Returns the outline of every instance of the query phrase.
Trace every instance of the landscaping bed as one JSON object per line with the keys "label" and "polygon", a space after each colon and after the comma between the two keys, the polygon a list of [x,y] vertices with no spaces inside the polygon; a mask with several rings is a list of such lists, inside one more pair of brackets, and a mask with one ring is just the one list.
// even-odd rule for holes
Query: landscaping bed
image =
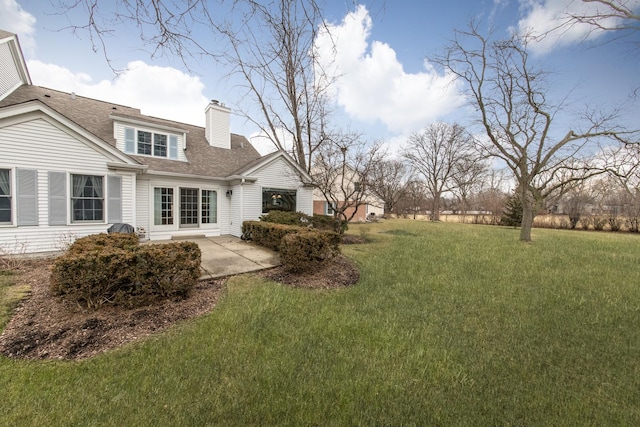
{"label": "landscaping bed", "polygon": [[[199,316],[208,312],[215,307],[223,292],[225,279],[213,279],[199,282],[186,300],[166,300],[154,305],[130,309],[113,306],[105,306],[97,310],[81,308],[77,304],[52,296],[49,284],[51,260],[31,260],[20,267],[19,281],[30,286],[30,296],[20,303],[13,316],[0,337],[0,353],[13,358],[36,359],[83,359],[143,338],[168,327],[179,321]],[[359,277],[358,269],[345,257],[338,257],[311,273],[294,274],[286,272],[280,267],[260,273],[271,280],[297,287],[326,289],[346,286],[356,283]]]}

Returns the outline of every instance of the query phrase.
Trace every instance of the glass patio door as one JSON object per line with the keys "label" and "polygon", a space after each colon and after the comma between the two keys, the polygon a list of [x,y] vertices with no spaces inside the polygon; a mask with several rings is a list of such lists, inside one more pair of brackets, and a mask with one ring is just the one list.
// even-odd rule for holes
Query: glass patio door
{"label": "glass patio door", "polygon": [[199,215],[198,208],[198,198],[199,188],[180,188],[180,228],[197,228],[199,223],[198,220]]}

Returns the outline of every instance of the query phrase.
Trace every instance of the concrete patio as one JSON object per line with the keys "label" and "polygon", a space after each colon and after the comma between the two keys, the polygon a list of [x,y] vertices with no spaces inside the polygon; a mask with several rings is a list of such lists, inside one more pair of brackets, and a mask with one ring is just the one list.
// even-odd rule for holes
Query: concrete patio
{"label": "concrete patio", "polygon": [[[200,280],[211,279],[271,268],[280,265],[279,255],[273,251],[230,235],[211,237],[197,236],[174,239],[194,242],[198,244],[202,253],[201,266],[202,274]],[[161,241],[156,241],[152,243],[161,243]]]}

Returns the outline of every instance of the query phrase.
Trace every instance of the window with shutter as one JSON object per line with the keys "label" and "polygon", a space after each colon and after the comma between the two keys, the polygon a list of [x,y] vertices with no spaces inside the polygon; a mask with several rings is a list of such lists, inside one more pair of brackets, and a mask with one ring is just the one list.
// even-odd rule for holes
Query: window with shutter
{"label": "window with shutter", "polygon": [[72,222],[100,222],[104,221],[104,203],[103,176],[87,175],[75,175],[72,176],[72,191],[71,195],[72,217]]}
{"label": "window with shutter", "polygon": [[11,174],[9,169],[0,169],[0,224],[10,224],[12,221],[12,203],[11,180]]}

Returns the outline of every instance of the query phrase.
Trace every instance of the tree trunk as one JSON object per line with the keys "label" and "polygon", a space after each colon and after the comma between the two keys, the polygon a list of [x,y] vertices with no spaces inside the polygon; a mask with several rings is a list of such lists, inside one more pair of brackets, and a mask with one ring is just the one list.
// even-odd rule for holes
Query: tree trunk
{"label": "tree trunk", "polygon": [[520,241],[528,242],[532,242],[531,233],[534,216],[534,209],[533,205],[527,196],[524,196],[522,202],[522,220],[520,234]]}
{"label": "tree trunk", "polygon": [[438,194],[433,197],[432,210],[432,212],[431,217],[432,221],[439,221],[440,219],[439,208],[440,210],[440,195]]}

